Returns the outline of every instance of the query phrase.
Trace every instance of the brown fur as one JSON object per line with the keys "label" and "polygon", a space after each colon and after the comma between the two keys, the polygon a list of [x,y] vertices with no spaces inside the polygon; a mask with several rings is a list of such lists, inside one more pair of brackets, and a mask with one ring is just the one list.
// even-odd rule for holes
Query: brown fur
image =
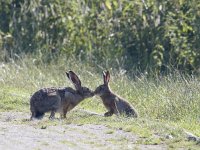
{"label": "brown fur", "polygon": [[103,72],[103,76],[104,84],[103,84],[96,88],[95,92],[93,92],[97,95],[99,95],[102,100],[104,105],[108,111],[108,112],[105,113],[104,116],[112,116],[114,114],[119,115],[126,114],[124,115],[129,116],[137,118],[138,116],[138,114],[134,107],[127,101],[124,99],[120,97],[112,92],[109,86],[110,75],[108,71],[106,72],[107,73]]}
{"label": "brown fur", "polygon": [[42,118],[46,112],[51,112],[50,119],[54,118],[56,112],[60,112],[61,118],[66,118],[66,114],[76,106],[83,100],[86,98],[91,97],[95,94],[89,89],[81,86],[81,82],[78,77],[74,72],[70,71],[66,74],[67,76],[74,85],[76,89],[75,91],[73,88],[68,87],[62,88],[54,88],[56,87],[48,88],[44,88],[39,90],[34,93],[30,100],[30,108],[32,115],[31,114],[31,119],[36,118]]}

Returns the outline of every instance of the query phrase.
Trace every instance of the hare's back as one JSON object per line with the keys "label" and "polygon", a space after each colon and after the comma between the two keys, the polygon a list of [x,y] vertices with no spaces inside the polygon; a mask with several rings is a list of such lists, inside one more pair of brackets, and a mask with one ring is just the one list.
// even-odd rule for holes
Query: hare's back
{"label": "hare's back", "polygon": [[125,100],[121,98],[118,98],[117,102],[116,100],[116,104],[118,109],[121,113],[127,110],[132,109],[133,109],[133,107],[130,103]]}
{"label": "hare's back", "polygon": [[30,100],[31,101],[42,101],[51,97],[56,96],[57,96],[57,89],[53,88],[45,88],[41,89],[35,92],[32,96]]}
{"label": "hare's back", "polygon": [[49,111],[53,109],[58,109],[61,101],[61,98],[59,94],[58,95],[58,90],[54,88],[44,88],[42,89],[41,89],[34,93],[30,100],[30,102],[31,106],[36,108],[39,112],[40,111],[44,112]]}

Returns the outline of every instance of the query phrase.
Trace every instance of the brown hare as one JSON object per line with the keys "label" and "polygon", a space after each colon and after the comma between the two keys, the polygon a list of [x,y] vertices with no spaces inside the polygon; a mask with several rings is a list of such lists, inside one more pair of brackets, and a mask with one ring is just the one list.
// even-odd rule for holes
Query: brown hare
{"label": "brown hare", "polygon": [[97,87],[95,91],[94,90],[95,95],[99,95],[102,100],[104,105],[108,111],[108,112],[105,113],[104,116],[112,116],[113,114],[120,115],[118,114],[122,115],[123,114],[130,117],[134,117],[137,118],[138,116],[138,114],[132,105],[125,100],[126,99],[121,98],[117,95],[112,92],[109,86],[110,75],[109,71],[105,72],[103,70],[103,76],[104,84]]}
{"label": "brown hare", "polygon": [[72,71],[68,71],[70,72],[66,72],[66,74],[69,79],[74,85],[76,90],[72,88],[68,87],[62,88],[53,88],[55,87],[49,88],[44,88],[39,90],[34,93],[30,100],[30,108],[32,115],[31,114],[31,119],[35,118],[37,119],[41,119],[44,115],[47,112],[51,112],[50,117],[48,118],[53,119],[55,116],[55,112],[59,112],[61,118],[66,118],[66,114],[83,100],[90,97],[94,96],[94,94],[89,88],[81,86],[81,82],[77,75]]}

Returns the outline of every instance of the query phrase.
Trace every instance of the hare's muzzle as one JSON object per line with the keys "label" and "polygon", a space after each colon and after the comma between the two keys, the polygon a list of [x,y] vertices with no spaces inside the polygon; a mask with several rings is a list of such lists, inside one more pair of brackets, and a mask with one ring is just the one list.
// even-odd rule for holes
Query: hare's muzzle
{"label": "hare's muzzle", "polygon": [[98,95],[99,93],[98,89],[97,91],[96,89],[93,93],[95,94],[93,95]]}
{"label": "hare's muzzle", "polygon": [[95,96],[97,93],[96,89],[93,93],[94,93]]}
{"label": "hare's muzzle", "polygon": [[96,94],[93,92],[92,91],[91,96],[94,96]]}

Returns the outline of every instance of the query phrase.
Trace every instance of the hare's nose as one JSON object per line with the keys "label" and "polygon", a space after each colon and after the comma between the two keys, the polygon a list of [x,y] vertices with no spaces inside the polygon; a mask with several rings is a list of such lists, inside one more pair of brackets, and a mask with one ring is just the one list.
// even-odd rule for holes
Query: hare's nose
{"label": "hare's nose", "polygon": [[95,94],[96,93],[92,92],[91,95],[94,96]]}
{"label": "hare's nose", "polygon": [[97,94],[97,90],[96,90],[93,92],[95,96]]}

